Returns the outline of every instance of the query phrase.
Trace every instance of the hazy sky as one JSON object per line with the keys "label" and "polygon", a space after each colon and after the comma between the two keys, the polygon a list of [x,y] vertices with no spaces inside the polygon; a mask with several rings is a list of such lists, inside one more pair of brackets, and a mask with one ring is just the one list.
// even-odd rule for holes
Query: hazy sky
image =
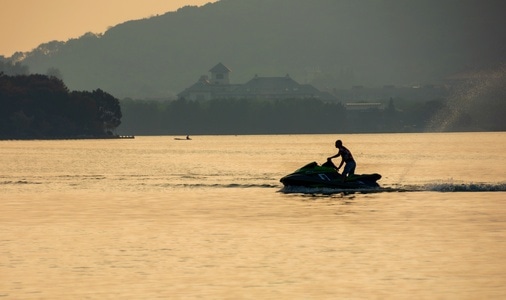
{"label": "hazy sky", "polygon": [[41,44],[53,40],[66,41],[70,38],[77,38],[87,32],[100,33],[104,32],[107,28],[129,20],[139,19],[175,10],[186,5],[196,5],[200,6],[210,2],[214,2],[218,0],[0,0],[0,55],[10,56],[17,51],[29,51]]}

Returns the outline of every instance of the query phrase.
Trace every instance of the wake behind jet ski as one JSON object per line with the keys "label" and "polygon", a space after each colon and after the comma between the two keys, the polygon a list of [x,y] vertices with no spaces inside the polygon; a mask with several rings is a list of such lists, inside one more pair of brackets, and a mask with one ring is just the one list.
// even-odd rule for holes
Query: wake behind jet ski
{"label": "wake behind jet ski", "polygon": [[323,187],[327,188],[346,189],[370,189],[379,188],[379,184],[377,182],[381,177],[381,175],[376,173],[359,175],[359,174],[350,175],[346,177],[339,173],[336,166],[335,166],[330,159],[320,166],[318,163],[314,162],[308,164],[299,169],[294,172],[283,177],[279,180],[286,186],[300,186],[304,187],[319,188]]}

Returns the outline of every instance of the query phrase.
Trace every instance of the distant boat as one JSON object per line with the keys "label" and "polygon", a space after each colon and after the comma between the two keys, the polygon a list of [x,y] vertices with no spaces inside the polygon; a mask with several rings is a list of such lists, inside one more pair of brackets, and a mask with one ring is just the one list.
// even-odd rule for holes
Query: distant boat
{"label": "distant boat", "polygon": [[190,140],[192,139],[188,136],[190,135],[187,135],[186,138],[173,138],[176,140]]}

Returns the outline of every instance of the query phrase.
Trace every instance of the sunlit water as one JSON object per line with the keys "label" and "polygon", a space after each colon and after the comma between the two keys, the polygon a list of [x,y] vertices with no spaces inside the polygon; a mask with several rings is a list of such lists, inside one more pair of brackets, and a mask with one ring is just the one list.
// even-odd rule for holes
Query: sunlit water
{"label": "sunlit water", "polygon": [[[0,298],[15,299],[408,299],[506,299],[506,133],[439,133],[429,134],[235,136],[194,136],[192,141],[178,141],[171,137],[138,137],[132,140],[0,141]],[[283,189],[279,178],[312,161],[322,162],[337,151],[333,145],[336,138],[341,138],[357,160],[357,173],[380,173],[382,190],[374,193],[345,193],[333,190]]]}

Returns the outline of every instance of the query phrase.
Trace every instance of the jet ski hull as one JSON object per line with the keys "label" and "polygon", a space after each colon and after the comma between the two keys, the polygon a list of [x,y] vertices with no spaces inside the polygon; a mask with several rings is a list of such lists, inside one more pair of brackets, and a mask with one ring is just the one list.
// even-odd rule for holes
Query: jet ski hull
{"label": "jet ski hull", "polygon": [[381,175],[376,173],[370,174],[359,174],[351,175],[345,178],[340,174],[337,171],[333,165],[331,166],[325,164],[320,167],[315,161],[297,170],[293,173],[287,175],[281,178],[280,181],[284,186],[298,186],[316,188],[321,188],[323,187],[341,189],[352,189],[375,188],[379,188],[377,180],[381,179]]}

